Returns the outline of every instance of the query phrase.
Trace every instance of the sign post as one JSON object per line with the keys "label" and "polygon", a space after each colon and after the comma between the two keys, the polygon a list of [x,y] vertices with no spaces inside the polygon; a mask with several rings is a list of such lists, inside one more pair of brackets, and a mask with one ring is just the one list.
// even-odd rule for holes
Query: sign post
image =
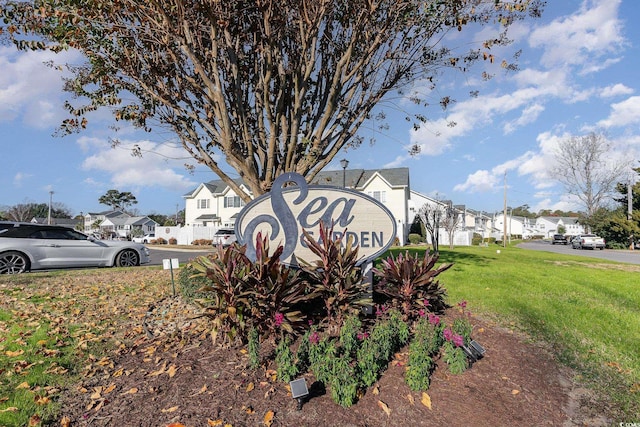
{"label": "sign post", "polygon": [[175,268],[179,268],[179,259],[175,258],[171,259],[163,259],[163,269],[165,270],[169,269],[171,272],[172,291],[174,298],[176,295],[176,291],[174,279],[173,269]]}

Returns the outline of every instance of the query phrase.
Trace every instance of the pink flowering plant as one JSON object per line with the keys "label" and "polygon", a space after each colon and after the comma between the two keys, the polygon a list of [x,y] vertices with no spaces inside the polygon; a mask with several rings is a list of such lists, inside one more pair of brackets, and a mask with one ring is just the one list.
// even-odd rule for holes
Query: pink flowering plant
{"label": "pink flowering plant", "polygon": [[409,345],[409,357],[407,369],[405,375],[405,379],[409,387],[415,391],[428,390],[430,383],[430,377],[432,372],[435,367],[434,358],[438,353],[443,341],[443,326],[439,316],[430,313],[425,315],[421,315],[414,325],[413,337]]}

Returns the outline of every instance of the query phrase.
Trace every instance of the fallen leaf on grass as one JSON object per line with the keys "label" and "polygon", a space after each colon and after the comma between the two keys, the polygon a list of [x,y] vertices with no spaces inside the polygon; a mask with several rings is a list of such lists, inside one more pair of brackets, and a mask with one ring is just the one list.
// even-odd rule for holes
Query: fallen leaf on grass
{"label": "fallen leaf on grass", "polygon": [[90,398],[96,400],[101,398],[102,397],[101,392],[102,394],[103,387],[101,386],[97,386],[99,387],[94,387],[94,391],[90,396]]}
{"label": "fallen leaf on grass", "polygon": [[31,427],[35,427],[40,425],[42,420],[41,419],[39,415],[35,414],[29,418],[28,426]]}
{"label": "fallen leaf on grass", "polygon": [[11,357],[16,357],[21,355],[24,354],[24,350],[20,349],[22,350],[12,351],[6,351],[5,354],[6,356]]}
{"label": "fallen leaf on grass", "polygon": [[178,410],[179,406],[174,406],[166,409],[162,409],[161,412],[164,413],[170,413],[174,412]]}
{"label": "fallen leaf on grass", "polygon": [[50,399],[48,398],[49,397],[36,395],[35,397],[34,395],[34,403],[36,403],[38,405],[45,405],[49,403],[50,403]]}
{"label": "fallen leaf on grass", "polygon": [[206,384],[204,384],[200,390],[192,395],[193,396],[199,395],[202,394],[206,392],[208,388]]}
{"label": "fallen leaf on grass", "polygon": [[171,365],[167,371],[167,375],[168,374],[170,378],[173,378],[175,375],[177,371],[177,367],[176,369],[175,365]]}
{"label": "fallen leaf on grass", "polygon": [[268,427],[270,427],[273,421],[274,413],[273,411],[268,411],[265,415],[263,419],[263,423]]}
{"label": "fallen leaf on grass", "polygon": [[9,412],[17,412],[19,409],[16,407],[8,407],[4,409],[2,409],[1,408],[0,413]]}
{"label": "fallen leaf on grass", "polygon": [[423,392],[422,395],[421,399],[421,403],[425,406],[430,410],[432,410],[432,405],[430,396],[425,392]]}
{"label": "fallen leaf on grass", "polygon": [[16,386],[16,389],[29,389],[30,387],[28,383],[29,382],[23,382]]}
{"label": "fallen leaf on grass", "polygon": [[377,405],[388,415],[386,416],[390,416],[391,411],[387,404],[380,400],[378,400]]}
{"label": "fallen leaf on grass", "polygon": [[166,368],[167,362],[165,361],[159,370],[153,372],[147,375],[149,377],[159,376],[160,375],[166,372]]}

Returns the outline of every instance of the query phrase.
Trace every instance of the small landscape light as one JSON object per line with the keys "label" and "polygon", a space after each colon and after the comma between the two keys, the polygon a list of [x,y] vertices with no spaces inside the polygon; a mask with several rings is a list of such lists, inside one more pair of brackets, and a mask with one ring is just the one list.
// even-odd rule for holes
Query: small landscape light
{"label": "small landscape light", "polygon": [[481,359],[484,355],[486,351],[484,347],[476,341],[472,340],[469,345],[472,352],[476,355],[476,359]]}
{"label": "small landscape light", "polygon": [[304,378],[300,378],[290,382],[290,386],[292,397],[298,401],[298,405],[297,409],[301,410],[304,400],[309,394],[308,388],[306,382]]}
{"label": "small landscape light", "polygon": [[483,358],[485,352],[486,352],[485,348],[476,341],[472,340],[467,347],[467,345],[464,345],[461,347],[470,362],[473,363]]}

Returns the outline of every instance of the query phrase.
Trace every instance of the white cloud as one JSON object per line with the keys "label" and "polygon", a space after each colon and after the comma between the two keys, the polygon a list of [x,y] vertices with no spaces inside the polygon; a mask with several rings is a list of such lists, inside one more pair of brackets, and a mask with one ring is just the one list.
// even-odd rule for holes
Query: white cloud
{"label": "white cloud", "polygon": [[614,85],[608,86],[602,89],[600,93],[600,97],[604,98],[613,97],[621,95],[629,95],[633,93],[634,89],[627,86],[619,83]]}
{"label": "white cloud", "polygon": [[[150,141],[122,141],[118,148],[111,148],[104,142],[98,152],[86,158],[82,165],[82,169],[101,171],[110,175],[111,184],[120,189],[129,188],[146,188],[159,187],[176,191],[185,191],[196,186],[196,182],[188,179],[174,170],[184,167],[185,153],[182,148],[166,144],[157,144]],[[84,139],[78,143],[84,147],[99,146],[99,139]],[[137,145],[143,153],[142,157],[133,156],[131,150]]]}
{"label": "white cloud", "polygon": [[537,103],[525,108],[522,112],[521,116],[517,119],[511,122],[507,123],[504,127],[504,134],[508,134],[513,132],[519,127],[535,122],[539,116],[545,109],[545,107]]}
{"label": "white cloud", "polygon": [[622,35],[622,25],[617,16],[621,0],[584,0],[580,8],[576,13],[569,16],[556,19],[549,24],[535,29],[529,38],[530,46],[536,48],[541,47],[545,50],[540,62],[545,66],[550,68],[572,66],[578,66],[584,72],[599,71],[617,60],[609,57],[605,62],[601,61],[603,56],[615,53],[627,43]]}
{"label": "white cloud", "polygon": [[77,61],[79,54],[73,51],[67,51],[59,53],[31,51],[25,52],[18,52],[12,47],[0,47],[0,93],[0,121],[7,121],[20,120],[28,126],[41,129],[54,126],[59,124],[64,113],[62,97],[62,72],[48,67],[44,63],[51,60],[61,63]]}
{"label": "white cloud", "polygon": [[620,127],[633,124],[640,123],[640,96],[633,96],[622,102],[611,105],[611,113],[608,118],[605,119],[598,122],[598,125],[605,128]]}
{"label": "white cloud", "polygon": [[466,181],[462,184],[454,186],[453,190],[461,192],[486,192],[493,191],[499,183],[498,177],[492,172],[485,170],[479,170],[468,176]]}
{"label": "white cloud", "polygon": [[13,184],[16,186],[21,187],[25,181],[32,177],[33,175],[27,173],[20,172],[16,173],[13,180]]}

